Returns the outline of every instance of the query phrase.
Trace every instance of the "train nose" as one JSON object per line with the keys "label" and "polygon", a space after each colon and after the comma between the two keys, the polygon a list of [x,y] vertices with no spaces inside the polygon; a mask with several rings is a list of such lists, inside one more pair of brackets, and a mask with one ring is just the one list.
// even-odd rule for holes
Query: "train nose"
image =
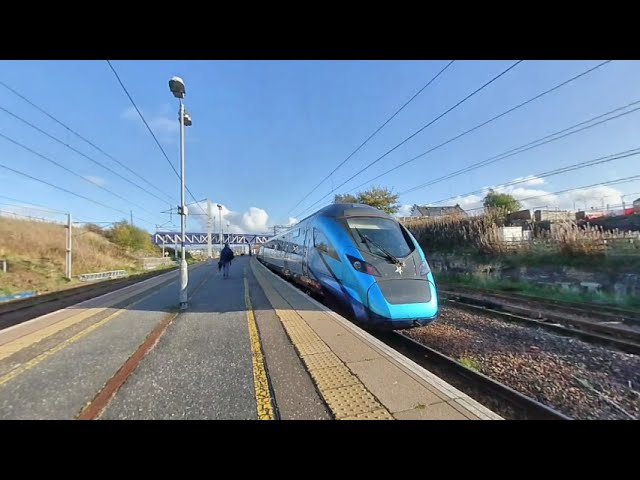
{"label": "train nose", "polygon": [[[430,302],[432,296],[431,289],[431,285],[428,280],[417,278],[411,279],[394,279],[377,281],[377,285],[385,303],[392,305],[414,304],[419,303],[426,303]],[[373,299],[371,295],[373,289],[369,289],[369,302],[371,303]],[[378,297],[374,300],[380,300]]]}
{"label": "train nose", "polygon": [[393,321],[401,321],[406,327],[413,326],[422,326],[426,320],[434,317],[438,311],[437,298],[433,294],[434,288],[432,283],[424,279],[392,279],[379,281],[368,290],[367,299],[369,309],[372,313]]}

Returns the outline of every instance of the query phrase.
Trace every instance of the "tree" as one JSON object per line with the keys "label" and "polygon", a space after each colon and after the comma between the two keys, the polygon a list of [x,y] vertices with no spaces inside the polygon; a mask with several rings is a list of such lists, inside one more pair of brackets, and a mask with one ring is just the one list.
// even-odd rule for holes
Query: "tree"
{"label": "tree", "polygon": [[397,194],[393,194],[391,190],[383,187],[373,187],[368,190],[360,192],[355,195],[347,194],[335,196],[334,203],[356,203],[369,205],[384,211],[389,214],[395,214],[399,210],[400,206],[397,202],[399,197]]}
{"label": "tree", "polygon": [[112,242],[121,247],[134,251],[153,251],[154,247],[149,234],[144,230],[129,224],[126,220],[114,224],[107,234],[107,238]]}
{"label": "tree", "polygon": [[349,194],[336,194],[334,198],[334,203],[359,203],[359,202],[356,196]]}
{"label": "tree", "polygon": [[521,210],[521,204],[511,195],[503,193],[498,193],[491,188],[484,199],[483,204],[486,209],[494,208],[507,210],[505,211],[510,212],[515,212]]}

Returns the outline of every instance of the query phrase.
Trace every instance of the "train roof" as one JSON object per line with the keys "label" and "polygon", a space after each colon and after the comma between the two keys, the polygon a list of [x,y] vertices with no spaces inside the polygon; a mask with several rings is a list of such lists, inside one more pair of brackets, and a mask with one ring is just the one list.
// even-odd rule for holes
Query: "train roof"
{"label": "train roof", "polygon": [[349,203],[333,203],[306,217],[297,223],[300,223],[314,216],[319,215],[330,217],[361,216],[369,216],[393,218],[385,212],[369,205]]}

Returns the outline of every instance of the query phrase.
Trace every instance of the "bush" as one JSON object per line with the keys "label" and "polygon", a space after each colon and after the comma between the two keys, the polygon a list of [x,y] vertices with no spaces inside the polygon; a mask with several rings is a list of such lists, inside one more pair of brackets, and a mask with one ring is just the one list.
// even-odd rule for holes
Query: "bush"
{"label": "bush", "polygon": [[126,221],[122,221],[113,225],[107,232],[107,238],[113,243],[130,251],[144,251],[151,252],[156,250],[155,246],[152,242],[149,233],[144,230],[133,225],[128,224]]}
{"label": "bush", "polygon": [[84,229],[93,233],[106,237],[106,233],[104,229],[98,225],[91,223],[89,223],[84,225]]}

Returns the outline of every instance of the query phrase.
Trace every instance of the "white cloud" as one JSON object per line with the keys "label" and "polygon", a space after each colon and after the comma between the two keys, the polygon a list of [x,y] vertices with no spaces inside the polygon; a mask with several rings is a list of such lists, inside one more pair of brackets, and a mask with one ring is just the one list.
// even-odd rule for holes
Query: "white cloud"
{"label": "white cloud", "polygon": [[[166,105],[163,105],[157,114],[152,114],[142,109],[140,109],[147,123],[153,132],[164,140],[175,139],[179,129],[179,121],[176,115],[171,116],[169,110]],[[122,117],[137,124],[143,128],[146,128],[135,108],[131,105],[122,113]]]}
{"label": "white cloud", "polygon": [[102,178],[97,176],[89,175],[85,175],[84,178],[97,185],[103,187],[106,183],[105,179]]}
{"label": "white cloud", "polygon": [[530,186],[540,185],[545,183],[545,180],[534,175],[527,175],[529,176],[522,177],[518,177],[513,180],[513,182],[520,182],[517,184],[522,185],[532,185]]}
{"label": "white cloud", "polygon": [[294,217],[289,217],[289,219],[287,225],[293,225],[299,222],[299,220]]}
{"label": "white cloud", "polygon": [[403,204],[405,205],[401,205],[395,216],[404,217],[410,216],[413,205],[411,204]]}
{"label": "white cloud", "polygon": [[[253,233],[264,232],[267,228],[267,224],[269,216],[265,210],[255,207],[251,207],[248,212],[242,213],[242,221],[240,224],[241,227],[245,227],[247,230],[247,232]],[[231,215],[233,221],[233,212]]]}
{"label": "white cloud", "polygon": [[[269,230],[268,226],[269,216],[265,210],[257,207],[251,207],[247,212],[236,212],[229,209],[225,205],[221,204],[222,209],[219,212],[216,202],[212,202],[212,210],[214,222],[214,232],[220,232],[220,216],[222,219],[222,224],[224,232],[253,234],[262,233],[267,233]],[[201,210],[196,203],[189,206],[189,217],[190,231],[199,230],[206,233],[207,223],[207,217],[203,215],[207,208],[207,202],[200,202]]]}
{"label": "white cloud", "polygon": [[[617,208],[621,203],[621,192],[615,188],[607,186],[594,187],[557,194],[545,189],[528,188],[522,185],[539,185],[544,183],[543,179],[532,177],[532,182],[524,182],[518,185],[492,187],[495,191],[512,195],[521,202],[523,209],[533,209],[544,208],[566,210],[583,210],[585,206],[589,210],[593,209],[597,210],[606,209],[608,204],[611,208]],[[464,209],[474,213],[481,213],[484,194],[453,198],[447,201],[445,205],[453,205],[457,203]]]}

